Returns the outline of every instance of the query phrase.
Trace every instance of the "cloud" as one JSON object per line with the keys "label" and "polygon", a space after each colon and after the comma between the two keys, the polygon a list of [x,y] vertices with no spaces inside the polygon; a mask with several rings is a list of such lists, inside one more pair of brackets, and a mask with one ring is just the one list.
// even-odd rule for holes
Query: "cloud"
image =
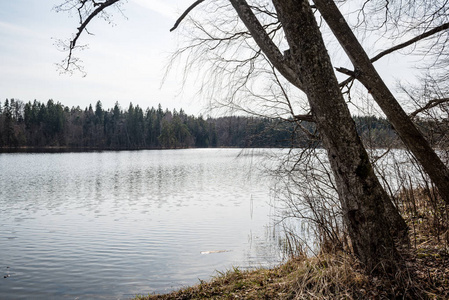
{"label": "cloud", "polygon": [[178,16],[175,9],[175,6],[171,4],[166,4],[165,2],[158,0],[131,0],[135,3],[143,7],[153,11],[173,20],[176,20],[177,16]]}
{"label": "cloud", "polygon": [[[37,29],[36,27],[30,28],[25,26],[7,22],[0,21],[0,37],[4,43],[7,38],[9,42],[17,40],[17,42],[20,38],[24,38],[30,40],[34,40],[39,39],[44,40],[48,40],[48,36],[46,32],[42,30]],[[13,39],[10,38],[13,37]]]}
{"label": "cloud", "polygon": [[2,32],[14,35],[20,34],[19,35],[29,36],[34,35],[34,31],[30,30],[27,28],[16,24],[4,22],[0,21],[0,32]]}

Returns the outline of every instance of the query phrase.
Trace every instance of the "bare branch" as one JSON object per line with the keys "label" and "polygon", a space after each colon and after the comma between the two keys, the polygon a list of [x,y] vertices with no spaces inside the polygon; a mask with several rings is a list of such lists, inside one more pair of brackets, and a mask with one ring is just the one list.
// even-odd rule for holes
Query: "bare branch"
{"label": "bare branch", "polygon": [[[449,22],[439,26],[422,34],[411,39],[405,42],[395,46],[383,51],[370,59],[372,63],[389,54],[393,52],[404,48],[433,35],[439,32],[449,29]],[[350,76],[350,77],[340,83],[340,88],[350,83],[355,77],[355,72],[344,68],[336,68],[337,71]]]}
{"label": "bare branch", "polygon": [[[350,78],[355,78],[357,77],[357,73],[356,71],[352,71],[343,67],[336,67],[335,70],[346,75],[350,76]],[[346,81],[343,82],[346,83]],[[340,86],[342,84],[341,82]]]}
{"label": "bare branch", "polygon": [[179,25],[182,21],[190,12],[192,10],[197,6],[206,0],[198,0],[196,1],[184,11],[184,12],[177,20],[174,25],[170,30],[170,32],[174,31]]}
{"label": "bare branch", "polygon": [[307,115],[301,114],[302,115],[297,114],[299,115],[294,115],[295,120],[302,121],[310,122],[314,123],[315,121],[315,120],[312,114],[305,114]]}
{"label": "bare branch", "polygon": [[[71,42],[70,47],[70,49],[72,49],[76,46],[76,42],[92,19],[101,12],[108,7],[121,0],[107,0],[106,2],[102,3],[94,3],[94,6],[98,7],[82,22],[81,22],[80,27],[78,27],[78,31],[74,38]],[[82,16],[81,19],[82,21]]]}
{"label": "bare branch", "polygon": [[418,109],[411,113],[410,112],[410,117],[414,118],[419,113],[437,106],[443,103],[449,102],[449,98],[445,98],[441,99],[435,99],[428,102],[425,106]]}
{"label": "bare branch", "polygon": [[[92,34],[87,31],[86,27],[98,14],[102,12],[107,8],[122,0],[107,0],[104,2],[97,2],[93,1],[93,6],[95,9],[86,16],[83,16],[83,13],[81,12],[87,1],[84,1],[80,1],[81,5],[77,8],[80,22],[80,26],[77,28],[77,32],[74,37],[69,43],[66,48],[68,49],[69,53],[65,61],[65,65],[61,67],[66,71],[69,71],[70,65],[75,62],[79,61],[73,58],[73,50],[76,48],[77,42],[84,30],[89,34]],[[71,9],[75,7],[76,6],[72,6]],[[64,3],[68,5],[68,2]],[[79,66],[76,67],[79,68]]]}
{"label": "bare branch", "polygon": [[439,32],[449,29],[449,23],[445,23],[437,27],[413,38],[405,42],[383,51],[372,58],[369,61],[374,62],[378,60],[384,56],[393,52],[399,50],[419,41],[426,38],[431,36]]}
{"label": "bare branch", "polygon": [[251,8],[245,0],[231,0],[230,2],[237,12],[240,18],[248,29],[257,44],[263,51],[268,58],[284,77],[294,85],[302,90],[303,86],[302,80],[298,76],[290,62],[283,56],[279,49],[274,43],[251,9]]}

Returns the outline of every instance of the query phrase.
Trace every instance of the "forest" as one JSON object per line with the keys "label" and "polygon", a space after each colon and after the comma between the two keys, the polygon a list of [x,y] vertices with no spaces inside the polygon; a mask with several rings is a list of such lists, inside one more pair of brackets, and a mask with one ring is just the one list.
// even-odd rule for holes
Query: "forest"
{"label": "forest", "polygon": [[[79,106],[70,108],[50,99],[45,104],[36,100],[26,103],[12,98],[0,103],[0,147],[5,149],[28,148],[42,149],[51,147],[58,148],[83,149],[154,149],[229,147],[303,147],[319,144],[318,137],[314,138],[315,128],[314,123],[304,122],[299,125],[291,120],[243,116],[232,116],[213,118],[196,117],[185,113],[182,109],[178,111],[165,109],[159,104],[157,108],[152,107],[144,109],[137,105],[130,103],[127,109],[122,109],[117,102],[113,108],[104,110],[101,101],[82,110]],[[364,117],[354,116],[361,137],[375,147],[387,147],[395,144],[396,134],[386,119],[373,116]]]}

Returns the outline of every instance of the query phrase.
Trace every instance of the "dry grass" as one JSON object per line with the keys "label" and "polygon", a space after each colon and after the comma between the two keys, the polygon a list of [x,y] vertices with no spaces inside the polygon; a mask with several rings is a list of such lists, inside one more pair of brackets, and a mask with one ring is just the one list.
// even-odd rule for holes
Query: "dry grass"
{"label": "dry grass", "polygon": [[143,297],[137,299],[321,299],[350,298],[350,295],[355,293],[362,296],[367,294],[365,287],[368,278],[353,268],[354,263],[349,257],[328,255],[314,258],[295,258],[280,266],[272,269],[261,269],[250,271],[242,271],[235,269],[220,275],[209,282],[202,282],[198,285],[164,295],[155,295]]}
{"label": "dry grass", "polygon": [[[200,284],[167,294],[159,295],[140,296],[135,299],[449,299],[449,267],[447,207],[441,205],[429,207],[430,201],[436,201],[426,198],[431,194],[421,191],[399,194],[399,200],[402,205],[402,212],[410,227],[410,242],[399,247],[405,261],[404,269],[393,277],[376,277],[365,273],[354,258],[342,252],[327,254],[321,254],[317,257],[307,258],[303,256],[293,258],[281,266],[271,269],[259,269],[251,271],[242,271],[235,269],[221,274],[209,282],[202,281]],[[439,212],[434,207],[439,207]],[[438,228],[433,227],[438,224]]]}
{"label": "dry grass", "polygon": [[402,207],[401,213],[406,220],[409,226],[410,243],[406,251],[408,257],[407,264],[413,268],[415,278],[412,280],[423,290],[426,297],[432,299],[449,299],[449,217],[448,219],[449,208],[436,193],[433,189],[425,188],[414,190],[405,190],[398,196]]}

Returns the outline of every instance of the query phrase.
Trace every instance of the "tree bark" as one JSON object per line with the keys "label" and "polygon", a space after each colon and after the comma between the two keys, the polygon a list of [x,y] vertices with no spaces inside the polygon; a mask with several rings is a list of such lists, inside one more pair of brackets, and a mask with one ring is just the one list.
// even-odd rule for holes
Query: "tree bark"
{"label": "tree bark", "polygon": [[[382,266],[391,271],[395,270],[396,251],[390,229],[390,223],[385,217],[384,202],[391,200],[381,186],[371,166],[366,152],[357,133],[354,122],[342,95],[316,21],[311,8],[307,0],[278,0],[273,1],[290,47],[288,65],[294,66],[294,70],[302,80],[303,89],[307,94],[314,118],[323,138],[323,143],[327,151],[336,182],[345,222],[348,228],[354,252],[370,271]],[[249,20],[247,11],[242,10],[248,6],[245,0],[230,0],[239,15],[252,34],[256,20]],[[255,39],[257,43],[263,42]],[[263,49],[264,45],[258,45]]]}
{"label": "tree bark", "polygon": [[250,7],[245,0],[243,1],[234,1],[230,1],[237,12],[240,18],[250,32],[252,37],[270,61],[273,65],[288,81],[301,90],[303,90],[303,87],[300,74],[297,73],[289,60],[286,60],[281,52],[267,33],[252,11]]}
{"label": "tree bark", "polygon": [[385,114],[406,146],[413,154],[422,166],[438,189],[440,195],[448,205],[449,203],[449,169],[441,160],[421,133],[416,127],[395,98],[377,72],[363,48],[358,41],[333,0],[313,0],[316,6],[354,65],[356,77],[370,92],[374,99]]}

